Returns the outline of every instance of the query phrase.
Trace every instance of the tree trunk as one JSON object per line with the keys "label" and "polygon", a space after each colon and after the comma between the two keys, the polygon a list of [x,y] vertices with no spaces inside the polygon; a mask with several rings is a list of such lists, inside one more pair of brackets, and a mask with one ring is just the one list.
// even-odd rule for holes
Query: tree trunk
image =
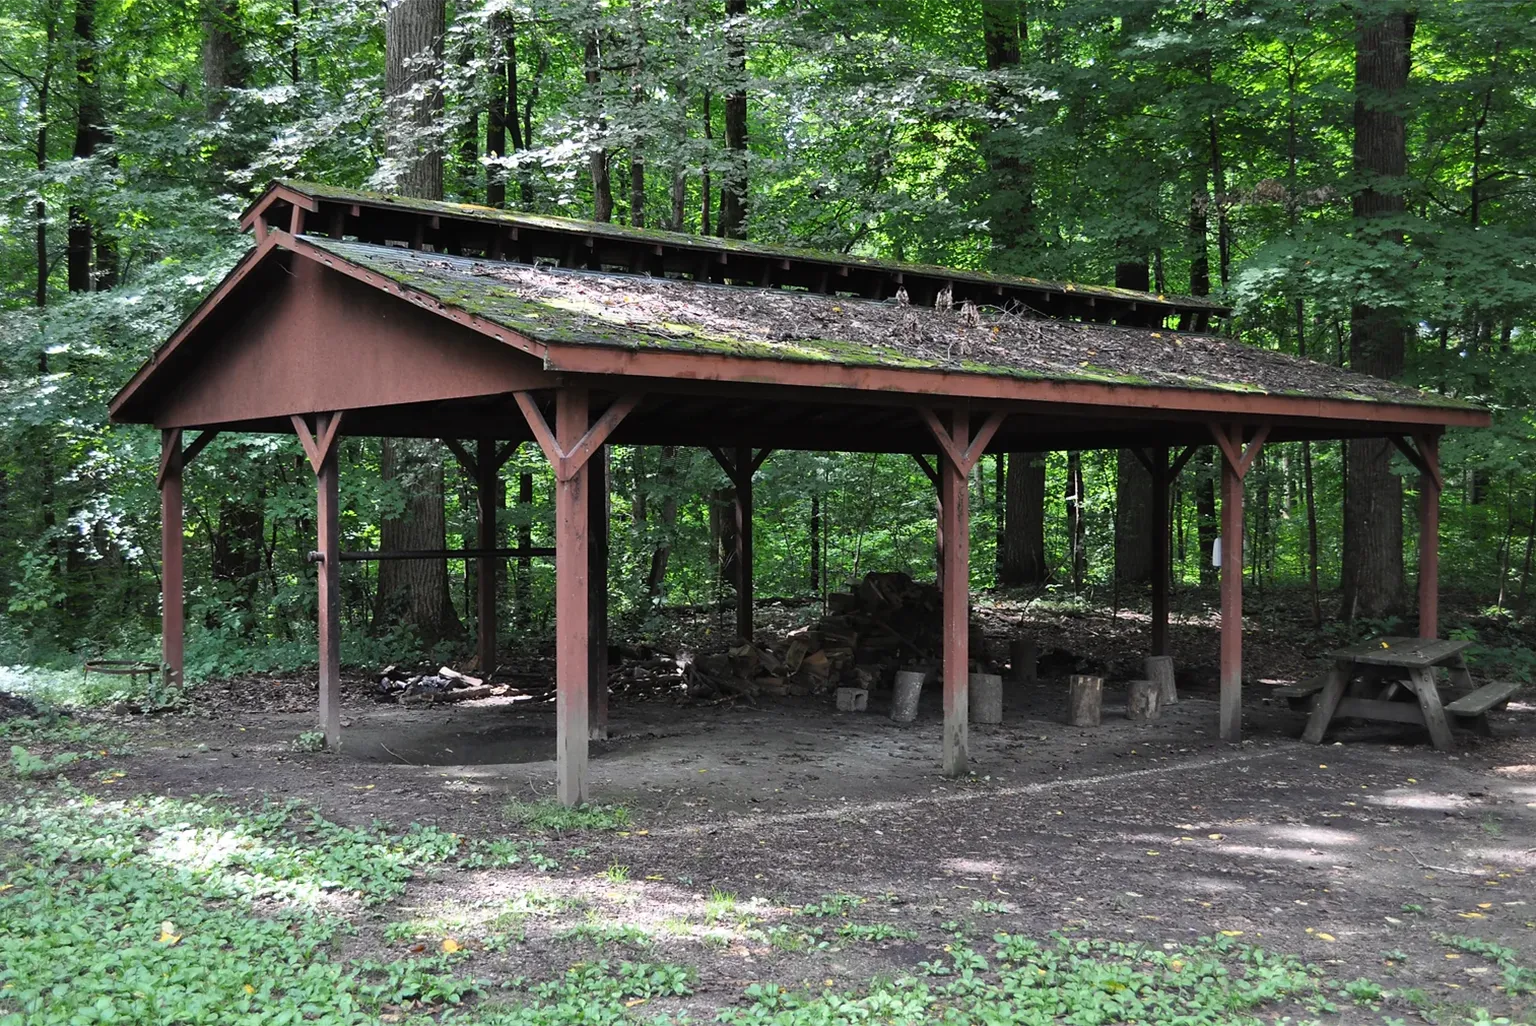
{"label": "tree trunk", "polygon": [[1216,498],[1216,481],[1218,472],[1215,449],[1208,446],[1200,450],[1198,460],[1202,471],[1195,495],[1199,575],[1201,586],[1213,587],[1218,583],[1219,571],[1214,565],[1214,551],[1219,529]]}
{"label": "tree trunk", "polygon": [[[506,156],[509,72],[508,61],[508,24],[504,17],[494,17],[490,24],[490,82],[486,124],[485,147],[487,157],[492,159]],[[486,204],[495,208],[504,208],[506,204],[506,170],[492,164],[487,166],[486,179]]]}
{"label": "tree trunk", "polygon": [[387,152],[396,165],[395,191],[407,197],[437,200],[443,199],[443,162],[439,121],[443,107],[441,84],[442,45],[445,28],[444,0],[387,0],[385,92],[389,106]]}
{"label": "tree trunk", "polygon": [[1004,482],[1005,496],[1005,525],[999,571],[999,584],[1009,587],[1046,583],[1049,577],[1045,550],[1043,513],[1046,487],[1046,469],[1042,453],[1009,453],[1006,458],[1007,470]]}
{"label": "tree trunk", "polygon": [[707,236],[711,234],[712,214],[712,190],[710,156],[711,148],[707,144],[713,141],[713,100],[711,92],[705,89],[702,99],[702,109],[705,146],[704,151],[706,155],[701,164],[701,217],[700,234]]}
{"label": "tree trunk", "polygon": [[1065,498],[1069,558],[1074,592],[1079,591],[1083,585],[1086,569],[1086,556],[1084,548],[1082,503],[1083,499],[1083,481],[1080,452],[1069,450]]}
{"label": "tree trunk", "polygon": [[722,185],[719,218],[719,235],[725,238],[744,238],[747,211],[748,163],[746,68],[746,45],[743,27],[740,22],[748,12],[748,0],[725,0],[727,70],[733,81],[725,102],[724,129],[727,161]]}
{"label": "tree trunk", "polygon": [[[248,70],[240,37],[239,5],[237,0],[201,0],[200,16],[203,30],[201,55],[205,113],[209,122],[215,122],[223,116],[228,107],[230,90],[244,88],[247,82]],[[227,165],[227,159],[219,162]]]}
{"label": "tree trunk", "polygon": [[647,596],[653,600],[661,596],[665,580],[671,547],[670,542],[671,533],[675,527],[677,514],[677,501],[675,493],[675,467],[677,452],[676,446],[662,446],[660,454],[659,480],[664,483],[661,513],[662,542],[653,549],[647,579]]}
{"label": "tree trunk", "polygon": [[[1354,160],[1357,189],[1353,199],[1356,238],[1368,242],[1403,243],[1401,231],[1372,229],[1371,220],[1403,214],[1406,208],[1403,191],[1407,160],[1405,127],[1400,98],[1408,83],[1415,15],[1398,6],[1381,17],[1356,13]],[[1348,442],[1349,477],[1345,494],[1343,545],[1343,615],[1378,617],[1400,608],[1403,595],[1402,527],[1402,482],[1391,470],[1392,445],[1384,439],[1363,439]],[[1351,369],[1385,378],[1396,378],[1404,369],[1409,324],[1401,310],[1355,304],[1350,317]]]}
{"label": "tree trunk", "polygon": [[[76,0],[74,24],[77,116],[73,155],[76,160],[90,160],[103,140],[99,91],[95,69],[94,0]],[[77,204],[70,206],[67,248],[67,283],[70,292],[90,291],[92,285],[92,258],[95,247],[93,237],[94,227],[86,210]]]}
{"label": "tree trunk", "polygon": [[1029,271],[1030,256],[1040,248],[1035,222],[1034,167],[1024,156],[1024,141],[1008,108],[1021,101],[1004,77],[1020,65],[1022,46],[1027,40],[1027,5],[1015,0],[982,0],[983,43],[987,69],[1000,77],[992,86],[989,101],[997,126],[988,131],[981,145],[988,172],[987,199],[982,210],[989,224],[995,262],[1009,269]]}
{"label": "tree trunk", "polygon": [[[388,154],[396,164],[396,190],[414,199],[443,199],[443,161],[439,121],[444,103],[440,84],[445,17],[444,0],[390,0],[386,7],[386,93],[389,119]],[[402,517],[383,519],[380,528],[380,543],[385,550],[446,549],[445,482],[442,450],[434,443],[411,440],[383,439],[379,477],[386,482],[399,481],[407,499]],[[446,637],[462,637],[462,627],[452,605],[445,560],[411,560],[380,563],[377,622],[410,624],[428,646]]]}
{"label": "tree trunk", "polygon": [[[442,550],[447,548],[444,510],[445,480],[441,450],[435,443],[417,440],[383,439],[381,457],[381,480],[399,482],[407,500],[402,517],[384,519],[381,525],[381,547],[386,550]],[[430,646],[445,638],[460,638],[464,631],[451,602],[446,561],[440,559],[383,561],[379,565],[378,608],[375,620],[382,624],[406,624],[415,628],[424,645]]]}
{"label": "tree trunk", "polygon": [[[606,134],[606,123],[601,114],[603,103],[601,92],[601,43],[598,28],[594,25],[584,36],[584,72],[589,94],[588,102],[592,111],[593,134],[600,139]],[[588,155],[593,192],[593,220],[600,222],[612,222],[613,204],[608,151],[605,145],[600,144],[593,147]]]}
{"label": "tree trunk", "polygon": [[809,537],[809,581],[811,593],[819,596],[821,589],[821,581],[822,549],[821,545],[822,527],[822,516],[819,493],[813,492],[810,499],[810,509],[808,529]]}

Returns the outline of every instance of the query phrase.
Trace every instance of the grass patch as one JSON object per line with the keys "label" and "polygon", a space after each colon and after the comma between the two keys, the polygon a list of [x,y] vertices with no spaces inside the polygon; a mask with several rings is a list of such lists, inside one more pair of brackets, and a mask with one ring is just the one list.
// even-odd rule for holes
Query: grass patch
{"label": "grass patch", "polygon": [[619,830],[630,826],[630,815],[623,806],[589,805],[567,807],[552,801],[527,802],[511,799],[503,809],[506,820],[533,830],[560,833],[587,830]]}

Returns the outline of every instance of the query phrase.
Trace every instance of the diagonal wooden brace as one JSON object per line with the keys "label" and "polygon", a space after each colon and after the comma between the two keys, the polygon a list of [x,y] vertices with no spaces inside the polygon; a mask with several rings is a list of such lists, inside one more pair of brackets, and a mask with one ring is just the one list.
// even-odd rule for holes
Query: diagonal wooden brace
{"label": "diagonal wooden brace", "polygon": [[331,413],[320,413],[315,415],[315,429],[312,434],[310,426],[305,417],[298,415],[291,415],[290,419],[314,472],[319,474],[327,456],[331,453],[337,441],[343,414],[339,411]]}
{"label": "diagonal wooden brace", "polygon": [[1426,445],[1426,435],[1414,435],[1412,445],[1404,435],[1389,435],[1389,439],[1419,472],[1422,475],[1431,479],[1437,489],[1443,490],[1443,480],[1438,458],[1438,447],[1431,441]]}
{"label": "diagonal wooden brace", "polygon": [[1267,424],[1260,425],[1255,432],[1254,438],[1244,447],[1242,443],[1242,429],[1240,424],[1208,424],[1209,429],[1228,464],[1232,468],[1239,480],[1243,479],[1261,450],[1270,430]]}
{"label": "diagonal wooden brace", "polygon": [[[956,443],[956,435],[944,426],[935,412],[929,407],[919,407],[918,411],[939,444],[942,456],[946,456],[962,477],[967,477],[985,451],[987,446],[1007,416],[1005,412],[999,411],[992,413],[962,451]],[[969,418],[969,410],[958,409],[955,416]]]}
{"label": "diagonal wooden brace", "polygon": [[519,390],[514,395],[559,481],[571,480],[602,445],[611,433],[636,406],[642,397],[637,394],[620,396],[568,452],[561,449],[552,430],[529,392]]}

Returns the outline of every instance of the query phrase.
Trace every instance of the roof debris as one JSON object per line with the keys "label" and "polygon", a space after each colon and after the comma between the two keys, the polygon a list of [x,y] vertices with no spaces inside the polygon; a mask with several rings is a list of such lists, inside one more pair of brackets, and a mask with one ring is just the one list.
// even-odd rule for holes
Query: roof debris
{"label": "roof debris", "polygon": [[724,354],[749,358],[944,370],[984,375],[1455,407],[1469,406],[1460,400],[1214,336],[1051,320],[1025,308],[962,307],[937,309],[804,292],[532,266],[305,236],[304,241],[453,307],[497,323],[538,342]]}

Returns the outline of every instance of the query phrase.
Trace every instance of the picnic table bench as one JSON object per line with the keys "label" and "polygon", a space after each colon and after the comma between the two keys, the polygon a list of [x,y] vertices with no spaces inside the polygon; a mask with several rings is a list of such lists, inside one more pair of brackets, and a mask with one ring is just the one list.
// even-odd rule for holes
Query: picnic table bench
{"label": "picnic table bench", "polygon": [[[1335,665],[1325,674],[1301,685],[1282,689],[1276,694],[1295,703],[1311,700],[1313,706],[1302,740],[1319,744],[1332,723],[1341,716],[1426,726],[1436,750],[1452,749],[1451,723],[1488,735],[1487,712],[1507,702],[1520,685],[1512,682],[1494,682],[1479,688],[1474,683],[1462,655],[1470,641],[1397,637],[1380,637],[1330,653]],[[1448,671],[1451,684],[1463,694],[1443,705],[1435,671],[1442,666]]]}

